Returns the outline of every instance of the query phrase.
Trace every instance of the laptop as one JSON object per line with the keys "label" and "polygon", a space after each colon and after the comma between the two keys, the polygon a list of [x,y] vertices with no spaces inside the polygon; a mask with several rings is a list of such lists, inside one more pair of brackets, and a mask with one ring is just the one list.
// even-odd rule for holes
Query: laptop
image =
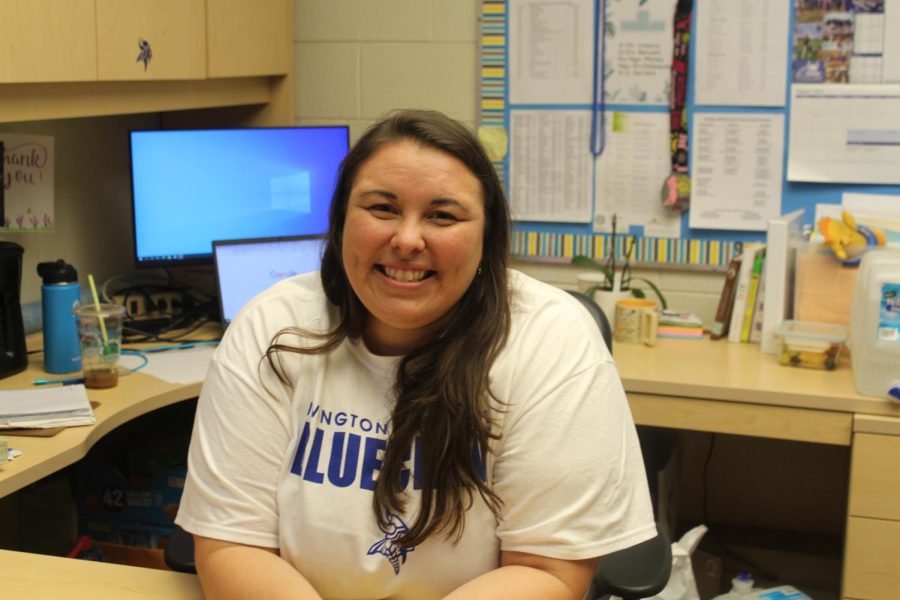
{"label": "laptop", "polygon": [[225,329],[240,310],[250,299],[279,281],[295,275],[319,270],[325,235],[304,235],[298,236],[213,241],[213,252],[221,320]]}

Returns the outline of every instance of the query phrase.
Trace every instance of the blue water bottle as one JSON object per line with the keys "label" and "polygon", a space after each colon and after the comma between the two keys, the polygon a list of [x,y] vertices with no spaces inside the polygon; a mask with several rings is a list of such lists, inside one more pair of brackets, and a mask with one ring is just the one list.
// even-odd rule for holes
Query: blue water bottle
{"label": "blue water bottle", "polygon": [[82,369],[81,354],[76,322],[73,310],[80,302],[80,289],[76,270],[61,258],[55,262],[45,262],[37,264],[37,271],[42,280],[42,304],[44,359],[44,369],[47,373],[58,374],[72,373]]}

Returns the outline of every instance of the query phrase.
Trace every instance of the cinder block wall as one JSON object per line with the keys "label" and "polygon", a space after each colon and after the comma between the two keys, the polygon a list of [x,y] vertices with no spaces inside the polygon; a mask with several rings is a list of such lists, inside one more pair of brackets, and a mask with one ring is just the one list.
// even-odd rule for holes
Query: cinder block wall
{"label": "cinder block wall", "polygon": [[[474,127],[477,123],[478,85],[477,38],[480,0],[294,0],[295,120],[297,124],[349,124],[353,141],[379,116],[394,108],[426,108],[440,110]],[[671,307],[696,311],[708,324],[714,316],[723,280],[722,273],[649,269],[636,273],[654,281],[663,289]],[[579,270],[567,265],[519,262],[514,266],[541,279],[565,288],[576,288]]]}

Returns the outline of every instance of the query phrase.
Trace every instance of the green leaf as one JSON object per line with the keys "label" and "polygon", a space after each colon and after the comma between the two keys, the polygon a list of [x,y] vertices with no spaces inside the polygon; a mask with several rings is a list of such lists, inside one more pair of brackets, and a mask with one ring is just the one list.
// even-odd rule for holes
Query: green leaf
{"label": "green leaf", "polygon": [[634,277],[633,279],[646,283],[650,288],[652,288],[656,295],[659,299],[662,309],[667,309],[668,307],[667,302],[663,294],[659,288],[651,281],[644,278]]}
{"label": "green leaf", "polygon": [[587,268],[599,271],[603,274],[607,281],[607,284],[611,284],[613,280],[612,275],[607,268],[596,261],[584,255],[580,255],[573,257],[572,262],[573,265]]}

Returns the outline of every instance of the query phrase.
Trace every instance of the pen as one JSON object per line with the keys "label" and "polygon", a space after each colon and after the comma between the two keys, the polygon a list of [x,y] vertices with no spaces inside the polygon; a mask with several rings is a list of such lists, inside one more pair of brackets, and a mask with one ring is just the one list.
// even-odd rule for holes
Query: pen
{"label": "pen", "polygon": [[82,383],[85,381],[83,377],[78,378],[56,379],[37,379],[33,381],[33,385],[44,385],[55,384],[70,385]]}

